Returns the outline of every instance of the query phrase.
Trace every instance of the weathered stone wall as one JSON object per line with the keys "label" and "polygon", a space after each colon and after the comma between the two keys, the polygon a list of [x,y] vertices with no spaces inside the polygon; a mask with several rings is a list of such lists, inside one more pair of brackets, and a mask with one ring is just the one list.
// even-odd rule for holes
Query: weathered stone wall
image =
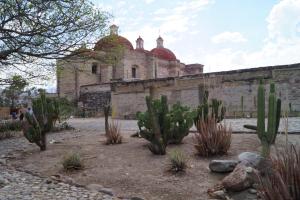
{"label": "weathered stone wall", "polygon": [[[235,116],[255,116],[256,112],[256,100],[258,83],[260,79],[264,79],[266,83],[273,81],[276,83],[277,95],[281,97],[283,104],[283,110],[289,110],[290,103],[293,113],[300,112],[300,64],[291,65],[268,67],[257,68],[224,72],[211,73],[200,75],[194,75],[179,77],[154,79],[141,81],[127,82],[117,82],[112,84],[112,95],[113,117],[119,118],[130,117],[134,117],[136,112],[146,110],[145,100],[145,96],[149,94],[149,87],[154,86],[154,96],[158,98],[161,95],[167,95],[170,105],[179,101],[186,105],[193,107],[197,106],[199,102],[199,85],[209,90],[209,98],[215,98],[222,99],[227,109],[227,115],[232,117]],[[267,93],[269,89],[268,83],[266,89]]]}
{"label": "weathered stone wall", "polygon": [[79,101],[85,109],[85,110],[89,111],[98,112],[102,112],[103,110],[104,105],[105,105],[111,102],[111,95],[110,84],[103,84],[99,85],[98,84],[94,85],[87,85],[80,88],[80,96]]}

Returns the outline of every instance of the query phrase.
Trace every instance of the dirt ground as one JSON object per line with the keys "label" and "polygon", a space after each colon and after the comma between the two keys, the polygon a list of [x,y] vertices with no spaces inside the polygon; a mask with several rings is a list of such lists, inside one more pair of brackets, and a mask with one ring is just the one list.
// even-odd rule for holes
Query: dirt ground
{"label": "dirt ground", "polygon": [[[124,134],[124,143],[117,145],[104,145],[105,138],[103,134],[95,131],[86,135],[84,131],[74,133],[74,136],[65,140],[60,138],[57,144],[49,144],[48,149],[41,153],[37,148],[26,152],[16,159],[10,161],[13,165],[33,172],[37,172],[44,176],[49,176],[57,174],[61,174],[70,176],[78,183],[88,185],[86,184],[96,183],[112,189],[120,197],[140,197],[150,200],[159,200],[157,199],[171,200],[208,199],[206,191],[219,181],[225,175],[218,175],[210,173],[208,166],[210,160],[215,159],[223,159],[236,158],[239,153],[246,151],[259,151],[259,141],[256,135],[250,134],[234,134],[232,138],[232,144],[229,153],[225,156],[206,159],[195,155],[195,151],[193,145],[193,132],[183,140],[183,144],[175,146],[170,144],[167,149],[168,153],[171,149],[177,148],[181,149],[189,159],[189,167],[186,173],[181,175],[173,175],[166,171],[169,161],[167,156],[161,156],[153,155],[146,147],[147,141],[140,138],[131,138],[129,133]],[[62,169],[61,162],[64,156],[71,152],[78,152],[84,160],[85,169],[80,171],[66,174]],[[299,140],[299,136],[290,136],[291,141]],[[283,143],[285,137],[279,136],[279,143]],[[65,134],[63,132],[55,134]]]}

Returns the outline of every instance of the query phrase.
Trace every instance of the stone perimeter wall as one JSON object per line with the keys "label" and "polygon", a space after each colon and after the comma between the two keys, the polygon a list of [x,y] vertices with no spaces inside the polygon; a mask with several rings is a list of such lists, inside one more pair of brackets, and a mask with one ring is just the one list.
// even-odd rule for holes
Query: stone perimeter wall
{"label": "stone perimeter wall", "polygon": [[[112,105],[112,114],[114,118],[134,118],[137,111],[146,111],[145,96],[149,95],[149,87],[154,86],[154,95],[157,99],[162,95],[167,95],[169,104],[173,104],[179,101],[183,104],[195,108],[199,103],[199,97],[206,88],[209,92],[209,98],[217,98],[222,100],[227,109],[227,117],[239,117],[256,116],[256,103],[258,83],[260,79],[264,79],[266,83],[266,91],[269,92],[269,81],[275,81],[277,94],[282,99],[283,105],[283,110],[289,110],[292,116],[298,116],[300,113],[300,64],[288,65],[269,67],[265,67],[249,69],[212,73],[175,77],[164,78],[125,82],[123,81],[105,84],[97,84],[81,86],[80,91],[80,105],[84,106],[87,110],[101,112],[104,104],[111,101]],[[268,103],[266,97],[266,104]]]}
{"label": "stone perimeter wall", "polygon": [[[292,110],[291,115],[298,115],[300,112],[300,64],[288,65],[256,68],[204,74],[200,75],[192,75],[181,77],[175,77],[128,82],[116,82],[111,84],[111,88],[112,114],[114,118],[134,118],[137,111],[146,111],[145,96],[149,95],[149,90],[150,86],[154,86],[154,95],[157,99],[162,95],[166,95],[170,104],[176,103],[178,101],[185,105],[195,108],[199,103],[199,98],[205,87],[209,92],[209,98],[217,98],[223,101],[227,109],[227,117],[236,117],[249,116],[255,117],[256,113],[256,101],[258,84],[260,79],[264,79],[267,84],[273,80],[276,84],[276,91],[278,96],[282,99],[283,105],[283,110]],[[269,92],[269,85],[266,84],[266,91]],[[199,93],[199,87],[201,88]]]}

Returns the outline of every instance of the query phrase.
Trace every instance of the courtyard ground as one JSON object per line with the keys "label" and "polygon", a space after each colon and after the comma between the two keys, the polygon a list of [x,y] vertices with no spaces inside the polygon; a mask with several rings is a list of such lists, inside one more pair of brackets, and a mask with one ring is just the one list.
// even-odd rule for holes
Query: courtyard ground
{"label": "courtyard ground", "polygon": [[[197,156],[193,147],[193,133],[184,139],[181,145],[172,145],[168,146],[167,151],[177,148],[181,149],[189,159],[189,167],[186,174],[178,175],[173,175],[166,171],[168,163],[168,156],[154,156],[147,148],[147,141],[143,139],[130,137],[131,134],[137,131],[136,121],[126,120],[119,121],[122,127],[122,131],[124,138],[124,143],[119,145],[105,145],[104,128],[103,118],[93,118],[91,119],[72,119],[68,122],[78,130],[74,131],[68,131],[49,134],[48,140],[55,143],[49,144],[47,150],[41,153],[35,144],[28,143],[24,138],[16,138],[0,141],[0,155],[10,158],[7,162],[16,168],[38,174],[45,177],[49,177],[54,175],[67,176],[71,177],[75,182],[81,185],[87,185],[92,183],[99,184],[107,188],[112,188],[116,196],[121,197],[139,197],[149,200],[160,200],[158,199],[171,200],[208,199],[206,192],[209,188],[213,187],[224,175],[217,175],[209,172],[208,165],[210,160],[215,159],[225,159],[236,158],[239,153],[246,151],[250,151],[259,152],[260,143],[255,134],[233,134],[231,147],[227,156],[215,157],[207,159]],[[78,172],[70,173],[66,173],[62,170],[62,166],[61,162],[64,156],[71,152],[78,152],[84,160],[85,165],[85,169]],[[300,135],[290,135],[289,140],[295,143],[300,143]],[[277,142],[278,146],[285,143],[285,136],[279,134]],[[299,130],[299,118],[289,120],[297,124],[291,128],[294,130]],[[241,120],[230,123],[237,127],[241,127],[246,122]]]}

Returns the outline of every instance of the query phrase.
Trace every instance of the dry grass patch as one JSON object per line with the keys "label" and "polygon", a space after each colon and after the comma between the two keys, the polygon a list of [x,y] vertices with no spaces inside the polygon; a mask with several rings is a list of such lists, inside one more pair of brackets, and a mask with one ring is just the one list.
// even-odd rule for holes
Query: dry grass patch
{"label": "dry grass patch", "polygon": [[231,143],[231,138],[232,132],[231,128],[228,129],[225,124],[218,124],[214,118],[209,118],[206,120],[200,120],[197,124],[197,128],[198,132],[196,133],[195,134],[194,138],[196,143],[194,146],[200,156],[204,156],[206,157],[216,155],[223,155],[227,153],[230,147]]}
{"label": "dry grass patch", "polygon": [[121,144],[123,140],[123,138],[121,134],[120,127],[121,126],[117,123],[115,122],[111,122],[113,123],[109,124],[107,132],[105,135],[106,137],[106,143],[107,145],[112,144]]}

